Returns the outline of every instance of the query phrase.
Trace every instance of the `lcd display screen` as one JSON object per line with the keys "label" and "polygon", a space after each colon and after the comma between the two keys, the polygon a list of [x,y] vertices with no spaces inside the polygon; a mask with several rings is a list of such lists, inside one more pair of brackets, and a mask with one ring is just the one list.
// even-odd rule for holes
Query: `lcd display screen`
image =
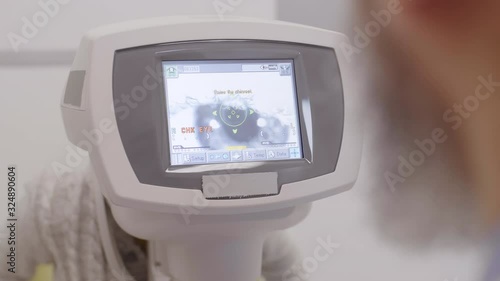
{"label": "lcd display screen", "polygon": [[298,103],[293,60],[277,60],[267,61],[245,60],[239,61],[226,60],[222,61],[163,61],[163,70],[165,87],[170,157],[170,165],[175,166],[243,162],[282,161],[303,158]]}

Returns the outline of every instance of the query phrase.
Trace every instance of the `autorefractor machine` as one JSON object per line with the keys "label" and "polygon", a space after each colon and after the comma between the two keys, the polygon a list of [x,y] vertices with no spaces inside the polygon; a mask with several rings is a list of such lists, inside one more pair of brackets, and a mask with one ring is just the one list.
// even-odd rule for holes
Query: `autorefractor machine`
{"label": "autorefractor machine", "polygon": [[71,69],[61,105],[65,127],[70,141],[88,152],[102,194],[97,198],[100,206],[99,225],[108,261],[116,273],[123,269],[107,225],[105,201],[118,225],[131,235],[149,241],[150,279],[160,281],[162,276],[170,276],[177,281],[256,281],[261,273],[263,243],[270,233],[296,225],[309,214],[311,202],[349,190],[356,182],[361,156],[361,135],[355,111],[355,88],[352,68],[340,50],[349,40],[339,33],[291,23],[245,18],[224,18],[199,16],[147,19],[111,25],[90,31],[83,39]]}

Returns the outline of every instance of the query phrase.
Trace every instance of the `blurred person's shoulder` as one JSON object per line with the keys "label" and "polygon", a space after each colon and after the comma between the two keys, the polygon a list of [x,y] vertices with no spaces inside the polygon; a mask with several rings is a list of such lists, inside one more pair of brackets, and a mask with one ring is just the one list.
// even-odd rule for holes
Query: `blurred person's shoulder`
{"label": "blurred person's shoulder", "polygon": [[41,172],[40,175],[32,179],[25,187],[25,192],[26,196],[23,199],[25,203],[21,205],[23,208],[23,212],[30,213],[33,217],[38,229],[42,235],[58,236],[78,228],[82,220],[95,216],[95,193],[97,190],[97,183],[94,177],[90,165],[85,165],[70,172],[59,175],[49,168]]}

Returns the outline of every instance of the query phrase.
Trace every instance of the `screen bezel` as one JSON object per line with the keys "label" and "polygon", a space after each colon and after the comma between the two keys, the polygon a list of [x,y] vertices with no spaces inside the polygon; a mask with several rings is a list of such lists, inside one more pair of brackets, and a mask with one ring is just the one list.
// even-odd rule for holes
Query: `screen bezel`
{"label": "screen bezel", "polygon": [[[119,100],[132,92],[147,79],[153,81],[159,76],[160,87],[153,87],[139,104],[131,110],[121,110],[122,103],[115,104],[114,108],[119,134],[127,157],[138,181],[144,184],[173,188],[202,190],[202,176],[266,173],[277,173],[279,187],[285,184],[301,181],[333,173],[336,168],[342,145],[344,125],[344,95],[339,61],[333,48],[290,42],[259,40],[221,40],[190,41],[142,46],[115,51],[113,70],[113,100]],[[162,60],[223,60],[225,59],[236,60],[248,59],[277,60],[294,60],[304,159],[268,162],[229,163],[182,167],[170,167],[169,148],[166,144],[168,128],[166,122],[165,99],[162,68]]]}
{"label": "screen bezel", "polygon": [[[243,60],[233,60],[228,59],[224,60],[191,60],[187,61],[183,60],[162,60],[162,71],[164,83],[169,83],[164,73],[166,65],[215,65],[234,64],[238,65],[251,64],[291,64],[292,68],[292,71],[290,75],[292,86],[292,92],[289,93],[294,104],[294,109],[296,113],[294,117],[296,119],[298,130],[298,144],[297,146],[300,150],[300,157],[296,158],[266,160],[258,161],[223,161],[214,163],[206,162],[208,163],[191,164],[172,164],[171,154],[173,149],[171,143],[171,134],[168,129],[166,131],[168,142],[168,148],[169,168],[178,167],[187,167],[207,165],[237,163],[239,164],[246,163],[284,161],[304,160],[304,153],[302,129],[300,118],[301,114],[299,106],[299,101],[295,71],[295,63],[293,59],[268,60],[256,59],[251,60],[247,59]],[[168,86],[164,84],[165,100],[166,114],[170,117],[170,112],[168,94],[169,96]],[[170,128],[171,124],[170,118],[167,118],[167,127]],[[258,150],[268,150],[263,147]],[[226,152],[230,152],[230,150],[225,150]],[[224,73],[222,72],[213,72],[216,73]],[[224,150],[216,150],[220,152]],[[241,73],[246,73],[242,71]]]}

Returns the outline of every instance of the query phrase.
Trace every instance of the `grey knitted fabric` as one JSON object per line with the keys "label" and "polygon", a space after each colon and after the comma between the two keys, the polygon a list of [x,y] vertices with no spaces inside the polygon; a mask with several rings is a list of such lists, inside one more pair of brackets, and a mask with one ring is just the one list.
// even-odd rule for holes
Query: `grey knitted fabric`
{"label": "grey knitted fabric", "polygon": [[[134,239],[120,228],[109,215],[110,227],[127,270],[126,276],[121,276],[122,280],[116,280],[107,264],[98,229],[95,200],[95,192],[100,192],[90,169],[84,171],[71,173],[66,175],[61,179],[56,178],[51,171],[47,171],[41,177],[25,188],[26,195],[18,205],[17,265],[15,274],[8,273],[5,258],[7,243],[0,241],[0,281],[26,281],[31,279],[38,264],[51,263],[55,265],[54,281],[147,281],[147,255],[134,243]],[[296,250],[289,240],[281,233],[276,233],[265,243],[263,272],[268,281],[282,280],[283,273],[289,269],[297,259]]]}

